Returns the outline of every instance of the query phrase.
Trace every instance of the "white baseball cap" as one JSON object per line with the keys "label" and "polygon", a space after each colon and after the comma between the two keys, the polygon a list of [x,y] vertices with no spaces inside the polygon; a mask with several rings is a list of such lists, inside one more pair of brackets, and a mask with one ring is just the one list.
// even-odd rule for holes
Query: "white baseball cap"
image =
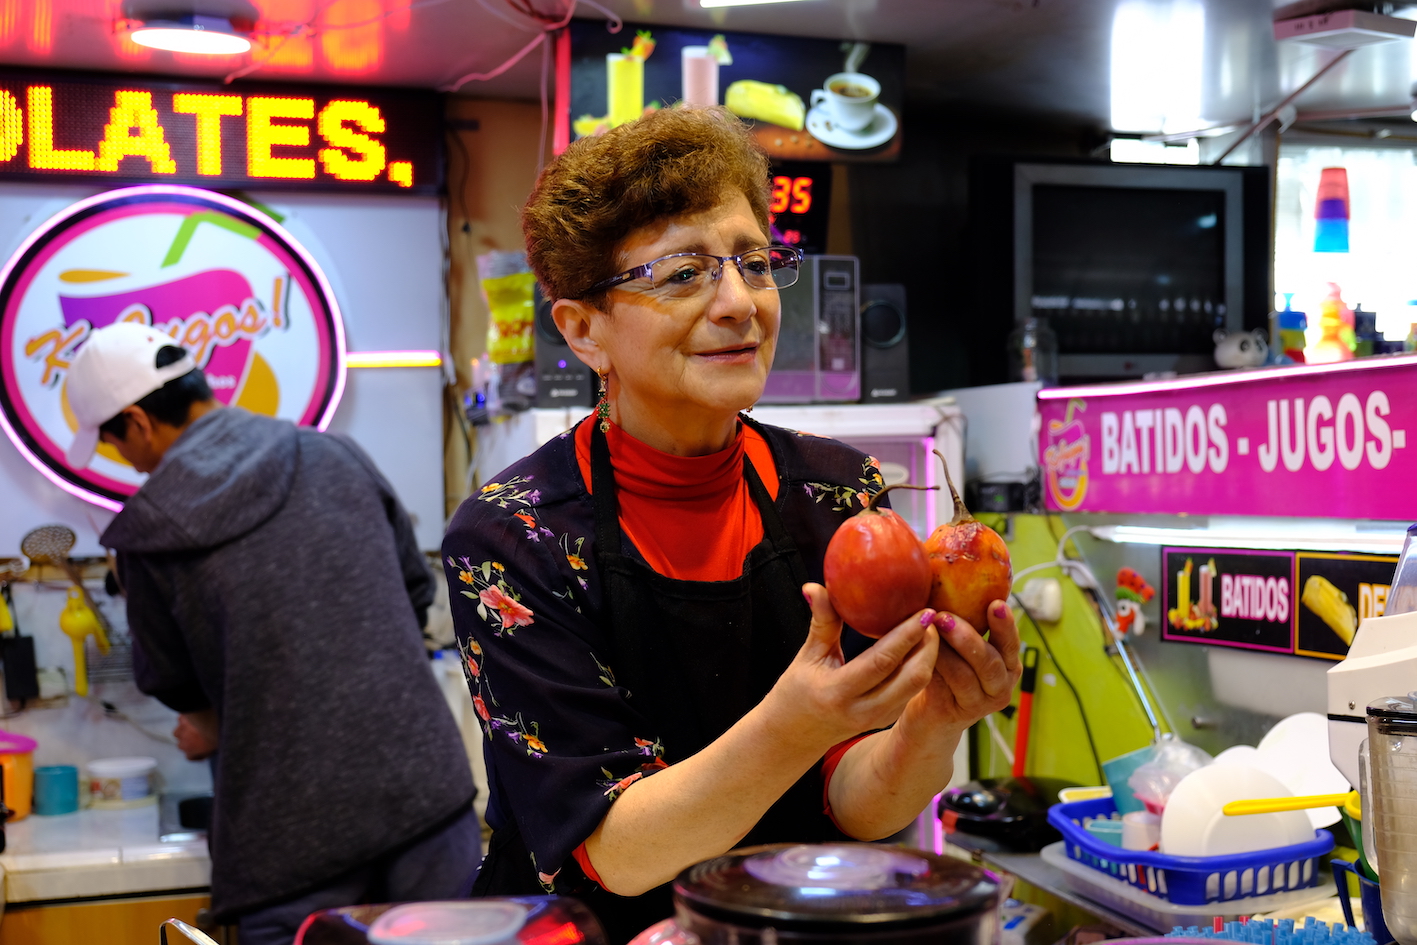
{"label": "white baseball cap", "polygon": [[79,424],[74,438],[66,453],[67,462],[75,469],[86,468],[98,445],[100,426],[171,380],[182,376],[197,368],[189,353],[164,367],[156,367],[156,355],[162,347],[176,345],[172,337],[151,327],[131,322],[111,324],[90,334],[69,366],[64,392]]}

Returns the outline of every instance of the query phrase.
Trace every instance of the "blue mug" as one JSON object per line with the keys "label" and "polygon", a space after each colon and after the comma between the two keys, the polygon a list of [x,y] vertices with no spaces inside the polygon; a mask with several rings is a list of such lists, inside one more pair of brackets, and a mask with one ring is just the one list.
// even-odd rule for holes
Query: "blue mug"
{"label": "blue mug", "polygon": [[40,766],[34,770],[34,811],[37,815],[50,816],[74,813],[78,810],[78,771],[75,766],[67,765]]}
{"label": "blue mug", "polygon": [[1347,923],[1351,928],[1356,926],[1344,873],[1351,873],[1358,881],[1364,919],[1364,929],[1380,945],[1393,941],[1393,936],[1389,933],[1384,920],[1379,883],[1367,878],[1353,863],[1335,859],[1331,863],[1340,903]]}

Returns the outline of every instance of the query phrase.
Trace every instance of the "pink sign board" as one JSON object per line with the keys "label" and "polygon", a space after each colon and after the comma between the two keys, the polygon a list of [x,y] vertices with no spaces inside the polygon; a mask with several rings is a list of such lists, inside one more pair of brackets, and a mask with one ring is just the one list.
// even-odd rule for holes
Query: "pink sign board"
{"label": "pink sign board", "polygon": [[1335,365],[1302,365],[1147,382],[1041,390],[1039,447],[1046,506],[1057,511],[1127,513],[1253,515],[1417,520],[1417,443],[1408,448],[1408,430],[1417,430],[1417,355],[1356,360]]}

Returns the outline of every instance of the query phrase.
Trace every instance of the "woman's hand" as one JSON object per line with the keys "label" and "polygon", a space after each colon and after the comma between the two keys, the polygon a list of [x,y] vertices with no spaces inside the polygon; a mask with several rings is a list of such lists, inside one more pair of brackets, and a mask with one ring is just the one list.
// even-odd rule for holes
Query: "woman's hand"
{"label": "woman's hand", "polygon": [[941,651],[933,610],[926,609],[908,618],[848,663],[840,646],[842,621],[835,612],[822,585],[809,582],[802,589],[813,613],[807,640],[765,700],[785,736],[799,741],[808,736],[825,749],[860,733],[894,724],[911,700],[919,697],[933,680]]}
{"label": "woman's hand", "polygon": [[929,682],[908,701],[894,727],[856,743],[844,756],[827,788],[834,818],[849,835],[866,841],[889,836],[908,824],[950,780],[953,772],[953,755],[961,734],[980,718],[1007,705],[1021,673],[1018,634],[1009,608],[1000,600],[989,606],[990,639],[986,641],[974,628],[956,615],[939,611],[933,618],[941,640]]}
{"label": "woman's hand", "polygon": [[992,602],[988,609],[989,640],[959,616],[942,611],[936,614],[934,622],[942,641],[929,685],[907,705],[899,727],[904,737],[936,738],[939,731],[961,732],[985,716],[1008,705],[1021,674],[1019,635],[1011,610],[1003,600]]}

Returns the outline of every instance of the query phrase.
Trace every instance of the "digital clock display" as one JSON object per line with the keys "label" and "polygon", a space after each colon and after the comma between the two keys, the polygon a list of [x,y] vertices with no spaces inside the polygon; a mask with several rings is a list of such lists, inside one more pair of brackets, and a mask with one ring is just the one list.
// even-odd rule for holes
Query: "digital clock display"
{"label": "digital clock display", "polygon": [[830,167],[806,162],[774,162],[770,179],[769,208],[776,240],[798,248],[809,254],[825,253],[830,209],[832,172]]}
{"label": "digital clock display", "polygon": [[0,72],[0,179],[79,179],[129,183],[136,182],[189,183],[211,188],[244,187],[429,194],[442,185],[441,112],[438,96],[428,92],[283,85],[218,85]]}

